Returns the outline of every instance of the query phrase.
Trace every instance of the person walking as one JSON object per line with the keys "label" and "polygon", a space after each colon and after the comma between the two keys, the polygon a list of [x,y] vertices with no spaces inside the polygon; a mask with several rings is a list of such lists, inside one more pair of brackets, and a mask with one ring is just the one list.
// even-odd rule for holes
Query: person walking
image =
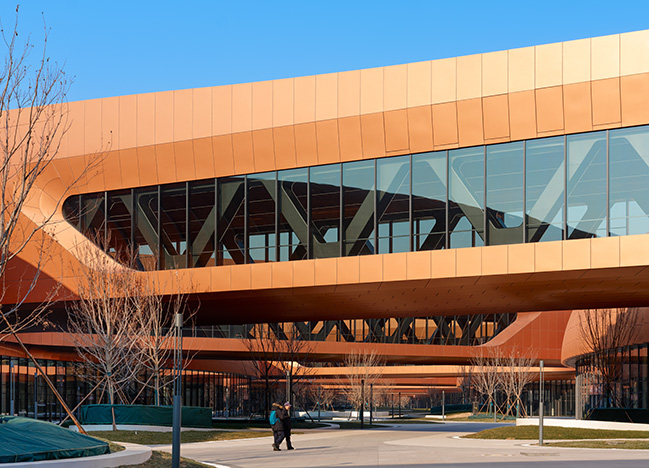
{"label": "person walking", "polygon": [[280,419],[282,423],[283,432],[286,440],[287,450],[294,450],[291,441],[291,418],[290,413],[291,405],[288,400],[284,405],[284,410]]}
{"label": "person walking", "polygon": [[285,436],[284,431],[284,425],[281,418],[284,416],[285,411],[284,406],[278,403],[273,403],[271,409],[272,410],[270,414],[269,421],[272,428],[274,441],[272,445],[274,451],[280,451],[280,445],[283,440]]}

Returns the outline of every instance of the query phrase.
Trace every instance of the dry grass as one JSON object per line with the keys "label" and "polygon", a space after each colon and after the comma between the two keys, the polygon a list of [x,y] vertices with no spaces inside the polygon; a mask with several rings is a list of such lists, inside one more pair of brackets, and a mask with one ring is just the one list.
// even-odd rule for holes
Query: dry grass
{"label": "dry grass", "polygon": [[[645,431],[626,431],[602,430],[545,426],[544,429],[544,439],[549,440],[567,440],[590,439],[649,439],[649,432]],[[477,433],[463,436],[467,438],[482,439],[502,439],[525,440],[533,440],[538,439],[538,426],[509,426],[485,430]]]}
{"label": "dry grass", "polygon": [[[165,452],[153,451],[151,457],[147,462],[137,465],[124,465],[117,468],[126,468],[135,466],[141,468],[171,468],[172,464],[171,458],[171,454]],[[210,466],[196,461],[181,457],[180,466],[182,468],[207,468]]]}
{"label": "dry grass", "polygon": [[548,446],[563,447],[586,448],[632,449],[633,450],[649,450],[649,440],[608,440],[604,441],[600,440],[588,440],[586,441],[556,442],[544,444]]}
{"label": "dry grass", "polygon": [[[93,436],[113,442],[126,442],[147,445],[166,445],[172,443],[172,432],[119,431],[94,431],[90,433]],[[187,443],[250,438],[272,436],[270,428],[268,431],[184,431],[181,435],[181,443]]]}

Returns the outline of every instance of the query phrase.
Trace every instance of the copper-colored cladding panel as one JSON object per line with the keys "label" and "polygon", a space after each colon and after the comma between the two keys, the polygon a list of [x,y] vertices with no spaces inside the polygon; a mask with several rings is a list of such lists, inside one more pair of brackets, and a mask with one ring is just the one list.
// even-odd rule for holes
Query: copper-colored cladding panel
{"label": "copper-colored cladding panel", "polygon": [[136,187],[142,185],[140,180],[137,153],[136,149],[127,149],[119,151],[120,166],[122,171],[122,175],[121,180],[123,185],[129,187]]}
{"label": "copper-colored cladding panel", "polygon": [[432,107],[427,105],[426,106],[416,107],[407,109],[408,117],[408,126],[410,151],[414,153],[430,151],[433,149]]}
{"label": "copper-colored cladding panel", "polygon": [[391,255],[382,255],[383,259],[383,281],[402,281],[408,279],[407,272],[407,253],[396,253]]}
{"label": "copper-colored cladding panel", "polygon": [[485,140],[506,138],[510,137],[509,111],[508,96],[505,94],[493,96],[483,98],[484,130],[484,136]]}
{"label": "copper-colored cladding panel", "polygon": [[590,264],[592,268],[614,268],[620,266],[620,237],[610,237],[601,239],[601,241],[596,243],[591,243],[591,259]]}
{"label": "copper-colored cladding panel", "polygon": [[275,159],[278,170],[294,168],[296,165],[296,151],[294,130],[292,126],[286,126],[282,127],[273,128],[273,138],[275,154]]}
{"label": "copper-colored cladding panel", "polygon": [[[195,180],[197,177],[193,155],[193,146],[191,140],[174,142],[174,151],[177,177],[181,180]],[[202,175],[197,178],[202,178]]]}
{"label": "copper-colored cladding panel", "polygon": [[155,108],[156,94],[143,94],[137,96],[136,127],[136,142],[138,147],[148,146],[155,144]]}
{"label": "copper-colored cladding panel", "polygon": [[508,269],[508,247],[505,245],[501,246],[491,246],[487,247],[483,250],[482,261],[482,274],[488,275],[500,272]]}
{"label": "copper-colored cladding panel", "polygon": [[545,88],[536,90],[537,129],[539,133],[563,130],[564,123],[563,112],[563,98],[561,85],[555,87]]}
{"label": "copper-colored cladding panel", "polygon": [[232,132],[234,133],[250,131],[252,128],[252,83],[247,83],[245,84],[232,85]]}
{"label": "copper-colored cladding panel", "polygon": [[563,44],[558,43],[546,44],[534,47],[535,51],[535,86],[538,88],[554,87],[562,84],[563,77],[562,62],[562,48]]}
{"label": "copper-colored cladding panel", "polygon": [[621,122],[620,89],[620,81],[618,77],[609,79],[594,81],[592,82],[593,110],[593,126],[599,125],[612,124]]}
{"label": "copper-colored cladding panel", "polygon": [[289,288],[293,287],[294,278],[293,265],[288,262],[281,262],[277,263],[272,263],[272,288]]}
{"label": "copper-colored cladding panel", "polygon": [[606,79],[619,76],[620,72],[620,35],[611,35],[599,37],[591,38],[591,80],[597,80]]}
{"label": "copper-colored cladding panel", "polygon": [[313,122],[315,119],[315,76],[294,78],[294,123],[298,124],[306,122]]}
{"label": "copper-colored cladding panel", "polygon": [[534,263],[536,272],[553,271],[560,271],[563,267],[563,251],[562,249],[563,243],[559,242],[542,242],[534,245],[534,253],[535,251]]}
{"label": "copper-colored cladding panel", "polygon": [[289,79],[277,80],[273,81],[273,126],[280,127],[290,125],[294,122],[294,79]]}
{"label": "copper-colored cladding panel", "polygon": [[384,124],[383,113],[378,113],[376,114],[361,115],[361,131],[363,151],[363,158],[368,159],[384,156],[386,153],[385,145]]}
{"label": "copper-colored cladding panel", "polygon": [[265,172],[274,170],[277,166],[275,160],[273,134],[273,130],[269,128],[267,129],[257,130],[252,133],[253,139],[253,150],[255,170],[258,172]]}
{"label": "copper-colored cladding panel", "polygon": [[192,89],[174,91],[174,128],[173,137],[174,141],[190,140],[193,136],[192,103]]}
{"label": "copper-colored cladding panel", "polygon": [[481,55],[471,55],[457,58],[457,101],[479,98],[482,96],[482,59]]}
{"label": "copper-colored cladding panel", "polygon": [[433,126],[433,141],[436,148],[448,145],[453,145],[458,143],[457,102],[451,102],[449,103],[437,104],[432,106]]}
{"label": "copper-colored cladding panel", "polygon": [[304,123],[306,124],[295,125],[294,128],[295,135],[296,157],[298,167],[318,165],[317,142],[315,123]]}
{"label": "copper-colored cladding panel", "polygon": [[273,114],[272,110],[273,106],[273,83],[269,80],[264,82],[253,83],[252,92],[252,128],[255,130],[269,128],[273,126]]}
{"label": "copper-colored cladding panel", "polygon": [[234,158],[232,136],[228,134],[229,135],[216,136],[212,138],[213,152],[214,156],[215,176],[225,176],[234,173]]}
{"label": "copper-colored cladding panel", "polygon": [[318,164],[325,164],[340,162],[340,155],[339,148],[340,148],[338,132],[338,124],[337,120],[328,120],[326,121],[321,121],[316,123],[316,134],[317,144]]}
{"label": "copper-colored cladding panel", "polygon": [[200,88],[192,90],[192,135],[194,139],[207,138],[212,136],[212,88]]}
{"label": "copper-colored cladding panel", "polygon": [[361,121],[359,116],[354,116],[352,117],[346,117],[338,120],[340,152],[341,161],[352,161],[357,159],[359,154],[362,154]]}
{"label": "copper-colored cladding panel", "polygon": [[641,75],[624,76],[620,78],[621,84],[621,106],[622,126],[628,126],[642,124],[649,121],[649,95],[646,91],[649,87],[649,74],[639,74]]}
{"label": "copper-colored cladding panel", "polygon": [[[256,289],[270,289],[272,286],[272,281],[273,277],[272,272],[272,264],[270,263],[263,264],[257,265],[254,269],[250,269],[251,275],[251,288]],[[238,282],[239,278],[237,275],[236,279]]]}
{"label": "copper-colored cladding panel", "polygon": [[[193,140],[193,149],[195,168],[197,176],[202,178],[213,177],[215,176],[215,169],[214,165],[215,161],[212,144],[212,138],[209,137],[205,138],[201,138]],[[145,175],[141,173],[141,179]]]}
{"label": "copper-colored cladding panel", "polygon": [[509,107],[510,129],[512,140],[518,140],[530,138],[535,138],[537,135],[535,91],[523,91],[510,94],[508,101]]}
{"label": "copper-colored cladding panel", "polygon": [[398,110],[388,111],[384,113],[385,131],[385,147],[387,153],[408,151],[409,147],[408,128],[408,114],[406,109],[402,109]]}
{"label": "copper-colored cladding panel", "polygon": [[431,62],[418,62],[418,63],[407,64],[407,103],[406,107],[413,107],[426,106],[431,104],[431,93],[432,79],[431,70],[432,72]]}
{"label": "copper-colored cladding panel", "polygon": [[340,118],[352,116],[356,116],[360,114],[360,85],[361,73],[359,69],[355,71],[343,72],[338,74],[338,117]]}
{"label": "copper-colored cladding panel", "polygon": [[176,173],[175,153],[174,152],[173,143],[156,145],[156,153],[157,167],[160,183],[171,183],[179,180]]}
{"label": "copper-colored cladding panel", "polygon": [[593,122],[591,112],[591,82],[583,82],[581,83],[568,84],[563,86],[564,100],[565,130],[571,133],[592,131],[593,127]]}
{"label": "copper-colored cladding panel", "polygon": [[364,282],[380,282],[384,279],[383,276],[383,260],[380,256],[374,255],[372,260],[360,262],[359,281]]}
{"label": "copper-colored cladding panel", "polygon": [[336,119],[338,116],[338,75],[336,74],[316,75],[316,102],[315,106],[316,111],[315,120],[325,120]]}
{"label": "copper-colored cladding panel", "polygon": [[84,148],[83,153],[86,154],[98,153],[104,150],[102,147],[101,114],[101,100],[94,99],[96,100],[84,101]]}
{"label": "copper-colored cladding panel", "polygon": [[564,85],[577,83],[588,82],[591,78],[591,43],[590,39],[583,39],[581,40],[571,41],[563,44],[563,79],[562,81]]}
{"label": "copper-colored cladding panel", "polygon": [[487,53],[482,55],[482,96],[486,96],[499,95],[508,93],[508,55],[507,51],[500,51],[498,52]]}
{"label": "copper-colored cladding panel", "polygon": [[255,173],[254,158],[252,136],[252,132],[244,132],[242,133],[234,133],[232,136],[235,171],[242,173]]}
{"label": "copper-colored cladding panel", "polygon": [[293,274],[293,286],[296,287],[315,286],[315,266],[314,262],[292,262]]}
{"label": "copper-colored cladding panel", "polygon": [[642,267],[649,264],[649,243],[645,243],[646,236],[626,236],[620,238],[620,266],[623,267],[635,266]]}
{"label": "copper-colored cladding panel", "polygon": [[174,117],[173,112],[169,112],[169,109],[173,109],[174,99],[174,94],[170,91],[155,94],[155,144],[163,144],[173,141],[173,131]]}
{"label": "copper-colored cladding panel", "polygon": [[212,89],[212,131],[214,136],[219,135],[230,134],[232,131],[232,86],[221,86]]}
{"label": "copper-colored cladding panel", "polygon": [[[457,124],[459,136],[459,142],[461,146],[474,146],[484,144],[482,100],[480,98],[457,101]],[[439,142],[436,138],[436,143],[439,144]]]}
{"label": "copper-colored cladding panel", "polygon": [[525,273],[533,273],[535,270],[535,249],[534,251],[535,244],[513,244],[507,246],[508,250],[508,272],[512,274]]}

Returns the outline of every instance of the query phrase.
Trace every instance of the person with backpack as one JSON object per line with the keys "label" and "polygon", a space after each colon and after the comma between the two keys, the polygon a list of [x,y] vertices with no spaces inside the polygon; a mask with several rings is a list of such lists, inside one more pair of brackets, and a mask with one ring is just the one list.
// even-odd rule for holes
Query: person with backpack
{"label": "person with backpack", "polygon": [[269,417],[269,422],[272,428],[274,440],[274,442],[272,445],[274,451],[280,451],[280,443],[284,440],[285,436],[284,431],[284,425],[282,422],[282,418],[286,412],[284,408],[281,404],[277,403],[273,403],[271,409],[272,410]]}

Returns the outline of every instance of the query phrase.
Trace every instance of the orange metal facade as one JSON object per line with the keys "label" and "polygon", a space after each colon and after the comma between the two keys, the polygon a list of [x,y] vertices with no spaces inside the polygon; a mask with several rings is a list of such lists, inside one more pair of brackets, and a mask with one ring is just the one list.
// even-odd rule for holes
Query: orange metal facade
{"label": "orange metal facade", "polygon": [[[70,265],[84,268],[77,246],[89,241],[63,220],[58,200],[69,195],[358,160],[630,126],[649,124],[649,30],[631,33],[411,64],[264,82],[108,98],[69,103],[69,130],[63,139],[60,153],[44,174],[24,216],[24,222],[38,221],[56,211],[50,228],[53,260],[44,266],[45,277],[30,299],[37,302],[55,281],[63,285],[62,298],[74,298],[75,282]],[[179,277],[169,271],[141,273],[162,277],[162,283],[197,296],[202,303],[201,320],[208,323],[303,320],[508,312],[527,312],[493,344],[539,349],[539,357],[557,365],[568,357],[561,351],[570,312],[555,311],[587,307],[649,304],[649,234],[629,236],[271,263],[209,267],[183,271]],[[460,347],[410,347],[406,345],[376,345],[384,354],[398,356],[401,361],[436,363],[465,361],[471,351]],[[200,352],[215,358],[236,358],[242,351],[234,344],[213,339],[200,345]],[[16,283],[38,255],[28,247],[7,279]],[[318,343],[322,356],[343,355],[349,348],[337,343]],[[101,155],[98,169],[69,187],[96,155]],[[65,345],[53,334],[43,349],[65,349]],[[223,311],[237,310],[236,319]]]}

